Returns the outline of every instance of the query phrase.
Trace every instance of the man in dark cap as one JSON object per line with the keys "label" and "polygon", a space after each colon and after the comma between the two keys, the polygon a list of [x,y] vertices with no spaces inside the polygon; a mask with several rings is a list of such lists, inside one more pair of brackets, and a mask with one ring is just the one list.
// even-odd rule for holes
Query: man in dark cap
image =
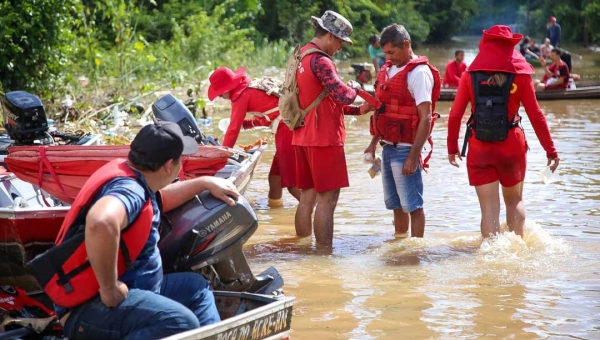
{"label": "man in dark cap", "polygon": [[[184,136],[179,126],[170,122],[160,122],[143,127],[132,142],[128,160],[118,159],[107,164],[93,174],[79,193],[61,228],[61,233],[68,230],[79,219],[80,211],[90,207],[84,216],[86,254],[82,257],[88,260],[99,286],[99,294],[77,306],[67,309],[55,303],[57,314],[69,339],[157,339],[220,321],[219,315],[208,282],[200,275],[192,272],[163,275],[161,260],[158,248],[160,215],[186,202],[202,191],[209,190],[211,194],[232,206],[239,195],[234,185],[225,179],[207,176],[172,184],[182,168],[181,156],[197,153],[198,145],[191,137]],[[130,257],[129,265],[124,269],[117,265],[121,258]],[[85,289],[86,285],[75,287],[78,281],[76,275],[71,279],[74,291]],[[128,250],[123,250],[123,243]]]}

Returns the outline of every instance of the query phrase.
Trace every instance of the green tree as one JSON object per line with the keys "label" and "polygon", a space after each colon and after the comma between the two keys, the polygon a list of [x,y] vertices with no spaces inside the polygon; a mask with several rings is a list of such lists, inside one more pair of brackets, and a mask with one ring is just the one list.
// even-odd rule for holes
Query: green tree
{"label": "green tree", "polygon": [[58,77],[69,62],[68,58],[75,52],[71,44],[74,34],[72,30],[72,20],[75,10],[76,0],[48,0],[44,1],[28,0],[1,0],[0,5],[0,67],[0,81],[5,90],[35,90],[39,91],[52,90],[54,86],[62,81]]}
{"label": "green tree", "polygon": [[430,30],[426,40],[433,43],[446,41],[460,31],[468,18],[477,13],[477,6],[474,0],[424,0],[417,3],[416,8],[419,13],[421,13],[426,22],[429,24]]}

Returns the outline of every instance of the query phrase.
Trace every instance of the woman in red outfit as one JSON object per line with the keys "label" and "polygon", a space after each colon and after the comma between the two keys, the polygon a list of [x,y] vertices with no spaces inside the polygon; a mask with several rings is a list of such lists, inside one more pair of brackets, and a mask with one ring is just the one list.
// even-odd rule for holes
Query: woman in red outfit
{"label": "woman in red outfit", "polygon": [[[458,140],[461,121],[468,103],[470,102],[474,118],[483,116],[478,125],[475,118],[469,129],[467,167],[470,185],[474,186],[479,199],[482,214],[481,231],[484,238],[498,233],[500,225],[499,221],[500,207],[499,188],[501,184],[507,214],[506,219],[510,231],[522,236],[526,215],[522,199],[523,185],[526,168],[526,153],[528,148],[523,130],[519,125],[518,109],[522,102],[537,136],[546,152],[551,172],[557,168],[559,161],[544,115],[537,102],[533,82],[530,75],[534,73],[533,68],[514,47],[523,37],[519,34],[513,34],[508,26],[492,26],[489,31],[483,31],[483,37],[479,46],[480,52],[461,79],[455,100],[450,111],[447,142],[450,165],[458,167],[457,158],[462,160],[459,150]],[[508,102],[500,106],[506,114],[489,119],[485,110],[495,105],[489,99],[492,89],[500,89],[500,93],[508,98]],[[503,119],[504,129],[501,134],[484,134],[490,131],[490,123],[495,119]],[[480,100],[475,101],[475,95],[473,77],[477,77],[476,85]]]}
{"label": "woman in red outfit", "polygon": [[[229,147],[233,147],[237,141],[241,128],[248,129],[261,126],[271,127],[275,133],[275,140],[276,150],[269,174],[269,203],[270,207],[282,206],[282,189],[286,188],[298,200],[300,196],[300,191],[296,185],[296,170],[295,151],[292,145],[292,131],[284,124],[279,124],[278,97],[256,88],[250,87],[251,79],[245,75],[245,70],[242,66],[235,72],[226,67],[220,67],[209,77],[210,85],[208,91],[208,96],[211,101],[218,97],[231,100],[232,107],[230,123],[225,134],[222,145]],[[246,114],[252,114],[252,118],[246,119]]]}

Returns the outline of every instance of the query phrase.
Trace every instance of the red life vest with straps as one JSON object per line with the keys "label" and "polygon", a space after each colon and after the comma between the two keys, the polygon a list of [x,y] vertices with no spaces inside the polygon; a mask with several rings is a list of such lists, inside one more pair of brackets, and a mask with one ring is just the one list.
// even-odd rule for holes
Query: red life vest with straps
{"label": "red life vest with straps", "polygon": [[[126,177],[139,178],[129,167],[124,159],[117,159],[108,163],[96,171],[87,181],[73,203],[63,222],[53,248],[35,258],[28,265],[34,275],[53,302],[62,307],[73,308],[89,300],[99,293],[99,284],[88,260],[85,242],[85,219],[91,203],[103,185],[112,179],[119,177]],[[149,237],[154,213],[151,199],[149,197],[136,220],[129,226],[121,232],[118,259],[118,277],[125,273],[141,252]]]}
{"label": "red life vest with straps", "polygon": [[[392,66],[389,61],[382,67],[377,76],[375,88],[375,96],[379,103],[379,108],[371,118],[371,135],[378,135],[381,139],[393,144],[402,143],[413,144],[416,136],[417,129],[420,119],[415,101],[408,88],[408,73],[416,67],[420,65],[427,65],[431,71],[434,81],[432,92],[432,120],[429,133],[433,130],[434,122],[441,116],[434,112],[436,103],[440,96],[441,88],[441,79],[440,74],[436,67],[430,64],[425,56],[421,56],[408,62],[405,68],[391,78],[388,78],[388,69]],[[423,160],[422,164],[424,168],[429,167],[427,163],[431,155],[432,150],[430,150],[429,155]],[[429,134],[428,141],[433,148],[433,140]]]}

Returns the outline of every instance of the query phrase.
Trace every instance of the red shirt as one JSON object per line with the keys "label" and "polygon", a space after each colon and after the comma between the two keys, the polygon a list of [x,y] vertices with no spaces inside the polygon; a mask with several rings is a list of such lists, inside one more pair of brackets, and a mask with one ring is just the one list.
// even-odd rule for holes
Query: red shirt
{"label": "red shirt", "polygon": [[[547,85],[545,89],[567,89],[568,85],[570,74],[568,67],[565,63],[561,60],[559,64],[553,63],[547,69],[552,73],[555,78],[563,78],[563,83],[559,85]],[[543,79],[544,84],[548,80],[548,76],[546,74]]]}
{"label": "red shirt", "polygon": [[[278,106],[278,97],[272,95],[268,95],[264,91],[253,88],[245,88],[238,97],[232,100],[231,120],[222,143],[224,146],[233,147],[235,144],[242,127],[249,129],[255,126],[270,126],[270,121],[263,117],[255,117],[252,119],[245,119],[247,113],[260,113],[265,112],[273,108]],[[279,111],[268,115],[272,119],[279,115]]]}
{"label": "red shirt", "polygon": [[466,71],[467,67],[466,63],[462,62],[459,64],[454,60],[450,60],[446,66],[446,67],[443,79],[443,83],[444,87],[448,87],[457,88],[459,85],[460,79],[463,73]]}
{"label": "red shirt", "polygon": [[[537,136],[542,146],[546,152],[548,158],[556,158],[557,154],[544,114],[539,105],[535,96],[535,92],[533,82],[530,75],[524,74],[517,74],[514,79],[508,103],[509,121],[511,121],[522,103]],[[455,99],[451,108],[448,124],[448,133],[447,142],[448,154],[455,154],[459,152],[459,145],[458,141],[461,122],[468,103],[470,102],[473,109],[474,101],[474,92],[472,86],[472,81],[470,73],[466,72],[461,78],[460,84]],[[478,145],[470,143],[469,147],[476,147],[482,142],[473,137],[470,141]]]}
{"label": "red shirt", "polygon": [[[310,111],[304,119],[305,125],[294,130],[292,144],[300,146],[343,146],[345,141],[345,135],[344,114],[353,115],[359,114],[357,106],[349,106],[356,98],[358,91],[347,86],[339,76],[332,60],[319,53],[314,53],[304,57],[297,71],[300,107],[307,108],[311,102],[316,99],[324,88],[328,90],[329,95],[322,100],[318,106]],[[311,48],[318,48],[316,44],[310,43],[303,47],[301,51]]]}

